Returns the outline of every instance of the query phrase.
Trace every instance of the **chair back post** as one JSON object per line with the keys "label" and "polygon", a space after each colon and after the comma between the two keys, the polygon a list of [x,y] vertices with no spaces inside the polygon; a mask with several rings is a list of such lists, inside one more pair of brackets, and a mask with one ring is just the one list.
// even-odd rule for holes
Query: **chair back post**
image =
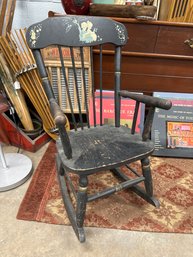
{"label": "chair back post", "polygon": [[43,60],[40,50],[32,50],[32,52],[34,56],[37,66],[40,76],[42,80],[42,84],[45,92],[47,96],[48,100],[55,98],[52,88],[49,81],[48,76]]}

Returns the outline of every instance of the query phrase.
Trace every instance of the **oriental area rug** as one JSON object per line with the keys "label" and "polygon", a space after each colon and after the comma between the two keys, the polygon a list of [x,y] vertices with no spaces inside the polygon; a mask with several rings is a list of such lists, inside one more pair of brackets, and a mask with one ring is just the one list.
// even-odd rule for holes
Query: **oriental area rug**
{"label": "oriental area rug", "polygon": [[[88,203],[85,222],[85,226],[94,227],[120,229],[138,231],[189,233],[193,233],[193,159],[183,159],[152,157],[151,163],[154,185],[154,194],[160,201],[160,208],[156,208],[146,202],[130,191],[121,191],[106,198]],[[69,225],[69,223],[63,204],[56,176],[55,157],[56,148],[54,142],[51,142],[48,147],[34,174],[28,189],[19,209],[17,216],[18,219],[42,222],[54,224],[62,224]],[[92,192],[96,189],[100,189],[106,186],[110,186],[114,181],[113,177],[108,171],[97,176],[93,175],[89,177],[90,186],[89,191]],[[135,164],[136,168],[138,163]]]}

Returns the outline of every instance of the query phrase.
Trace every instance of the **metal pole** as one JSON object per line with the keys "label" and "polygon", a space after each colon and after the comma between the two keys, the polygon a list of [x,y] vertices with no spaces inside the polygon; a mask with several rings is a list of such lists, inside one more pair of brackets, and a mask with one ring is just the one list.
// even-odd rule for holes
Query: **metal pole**
{"label": "metal pole", "polygon": [[4,154],[2,149],[2,145],[0,143],[0,158],[2,162],[3,168],[5,168],[6,170],[7,166]]}

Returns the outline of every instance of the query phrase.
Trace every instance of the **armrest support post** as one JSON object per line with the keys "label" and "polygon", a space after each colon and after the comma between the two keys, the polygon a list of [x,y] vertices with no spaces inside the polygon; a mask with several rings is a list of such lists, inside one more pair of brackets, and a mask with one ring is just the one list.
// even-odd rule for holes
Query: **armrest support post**
{"label": "armrest support post", "polygon": [[49,100],[51,112],[56,125],[59,131],[59,136],[60,134],[61,141],[64,151],[65,154],[67,158],[68,159],[72,158],[72,151],[70,141],[65,127],[67,120],[66,122],[66,118],[64,114],[56,102],[57,101],[53,98],[52,98]]}
{"label": "armrest support post", "polygon": [[153,121],[153,119],[155,111],[155,107],[150,107],[149,111],[148,109],[148,114],[147,114],[145,122],[143,131],[142,136],[143,141],[145,141],[149,139],[149,136],[150,134]]}

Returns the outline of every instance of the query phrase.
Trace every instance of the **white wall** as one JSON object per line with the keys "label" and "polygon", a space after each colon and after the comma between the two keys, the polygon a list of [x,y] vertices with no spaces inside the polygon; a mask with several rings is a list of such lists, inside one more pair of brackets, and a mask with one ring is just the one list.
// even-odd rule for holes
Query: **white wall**
{"label": "white wall", "polygon": [[64,9],[63,8],[60,0],[17,0],[16,3],[16,8],[15,10],[13,22],[12,29],[18,29],[28,27],[32,24],[40,21],[48,17],[48,11],[52,11],[60,13],[64,13]]}

